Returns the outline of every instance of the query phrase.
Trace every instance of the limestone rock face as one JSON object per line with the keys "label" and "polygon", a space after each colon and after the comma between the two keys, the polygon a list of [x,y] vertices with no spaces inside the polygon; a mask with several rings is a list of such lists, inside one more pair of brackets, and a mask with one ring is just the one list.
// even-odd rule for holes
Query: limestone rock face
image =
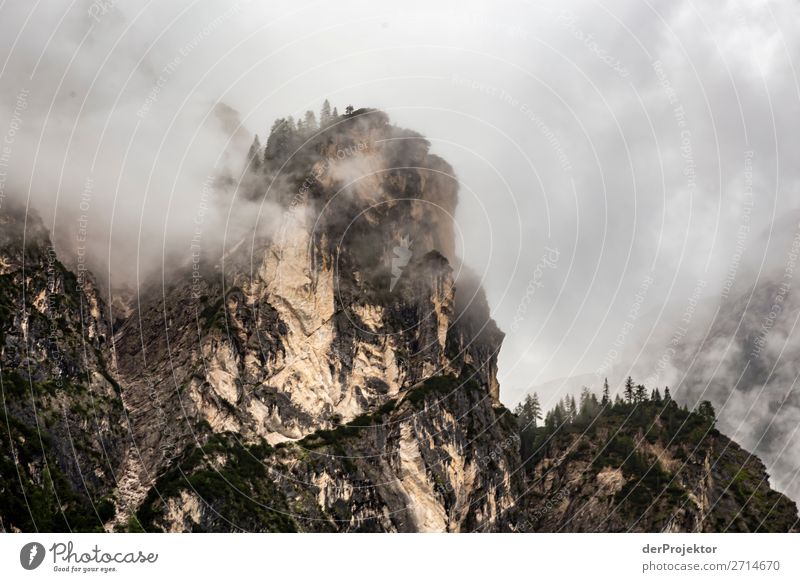
{"label": "limestone rock face", "polygon": [[760,460],[720,433],[700,415],[681,408],[672,400],[641,402],[637,405],[615,404],[591,421],[555,435],[528,460],[528,490],[517,526],[526,531],[592,532],[596,531],[681,532],[792,532],[799,526],[796,503],[769,487],[769,476]]}
{"label": "limestone rock face", "polygon": [[[497,400],[496,357],[503,337],[491,318],[481,290],[465,275],[454,274],[453,216],[456,203],[456,183],[450,166],[430,153],[423,137],[392,127],[382,112],[366,111],[338,122],[289,159],[280,155],[245,178],[245,197],[267,196],[282,213],[267,232],[259,232],[206,269],[205,277],[189,286],[189,272],[145,294],[140,309],[119,330],[114,340],[124,397],[137,447],[128,468],[139,472],[139,482],[151,483],[188,450],[213,435],[236,433],[244,444],[284,445],[283,457],[319,431],[334,431],[385,406],[393,406],[431,379],[458,378],[481,391],[478,407],[491,417],[505,412]],[[365,520],[372,529],[382,529],[367,517],[374,511],[404,514],[401,521],[389,516],[386,529],[452,531],[475,517],[476,508],[464,505],[479,488],[488,486],[465,442],[448,442],[454,465],[434,481],[431,457],[436,434],[430,425],[406,420],[396,426],[366,430],[386,433],[379,442],[362,443],[354,458],[386,459],[380,478],[394,484],[361,508],[352,475],[334,457],[325,472],[302,474],[321,491],[312,494],[323,505],[315,511],[328,512],[345,502],[340,496],[350,491],[354,522],[336,529],[358,529]],[[513,505],[508,482],[480,503],[481,522],[501,524],[500,509]],[[442,409],[453,424],[445,433],[452,437],[456,418],[477,413],[465,407],[459,414]],[[138,507],[148,492],[144,487],[132,493],[127,506]],[[452,481],[455,506],[450,507],[441,488]],[[279,178],[283,186],[274,192],[263,186]],[[167,511],[159,527],[175,528]],[[298,462],[275,472],[301,470]],[[431,432],[427,442],[420,442],[421,429]],[[459,292],[460,280],[471,294]]]}
{"label": "limestone rock face", "polygon": [[0,334],[3,407],[0,416],[0,531],[327,531],[331,532],[642,531],[790,530],[797,524],[796,506],[769,488],[763,464],[714,430],[706,440],[680,428],[697,420],[674,407],[666,416],[653,409],[636,423],[622,423],[625,439],[612,442],[614,454],[602,454],[618,420],[612,413],[581,436],[568,430],[531,449],[527,432],[498,400],[497,355],[503,340],[478,281],[455,257],[454,217],[458,188],[450,166],[432,153],[422,136],[393,126],[381,111],[361,110],[327,120],[321,131],[286,120],[276,122],[264,150],[251,151],[250,167],[232,185],[245,210],[234,214],[251,229],[218,249],[204,248],[199,261],[173,269],[134,292],[116,293],[107,305],[88,272],[79,279],[60,263],[41,221],[5,205],[0,212]]}
{"label": "limestone rock face", "polygon": [[64,267],[51,244],[46,228],[38,217],[5,200],[0,217],[0,385],[2,392],[0,421],[0,531],[58,531],[103,529],[114,518],[115,474],[120,467],[125,445],[120,389],[109,368],[110,327],[105,318],[105,306],[90,275],[84,272],[81,279]]}

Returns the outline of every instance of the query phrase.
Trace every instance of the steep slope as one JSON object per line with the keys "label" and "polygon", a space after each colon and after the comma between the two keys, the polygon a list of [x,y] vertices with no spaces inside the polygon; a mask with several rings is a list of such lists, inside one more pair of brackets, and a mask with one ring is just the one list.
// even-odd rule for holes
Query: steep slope
{"label": "steep slope", "polygon": [[715,429],[713,417],[681,408],[672,400],[656,398],[635,404],[618,403],[604,407],[588,399],[574,418],[559,414],[550,418],[550,425],[531,431],[524,437],[531,452],[526,457],[528,469],[525,518],[519,522],[522,530],[576,532],[608,531],[675,532],[785,532],[797,528],[797,508],[794,502],[769,488],[769,477],[762,462]]}
{"label": "steep slope", "polygon": [[[690,371],[680,387],[681,394],[688,400],[707,398],[725,412],[720,421],[720,428],[754,451],[774,469],[777,488],[796,498],[800,493],[800,484],[795,477],[800,461],[800,452],[791,444],[797,435],[797,427],[800,422],[800,396],[794,388],[797,381],[797,361],[800,356],[798,321],[800,301],[792,286],[791,270],[786,280],[783,272],[767,277],[752,287],[734,294],[720,305],[715,319],[708,329],[689,338],[675,356],[675,366]],[[800,248],[800,238],[798,238],[795,252]]]}
{"label": "steep slope", "polygon": [[401,399],[389,401],[378,410],[332,430],[318,431],[295,443],[246,445],[233,433],[216,434],[204,447],[193,447],[155,484],[137,515],[143,528],[170,531],[403,531],[510,531],[516,512],[512,502],[521,493],[511,473],[519,466],[513,416],[499,405],[492,405],[475,381],[438,376],[406,391]]}
{"label": "steep slope", "polygon": [[[454,530],[476,521],[501,525],[499,511],[511,505],[510,471],[518,464],[510,450],[500,472],[477,467],[476,460],[501,435],[494,426],[506,410],[497,402],[496,357],[502,339],[480,290],[466,273],[453,274],[452,216],[456,202],[456,185],[448,164],[428,153],[428,143],[419,136],[393,127],[382,112],[365,110],[334,120],[320,133],[292,131],[286,138],[302,143],[299,150],[274,146],[281,127],[274,128],[261,165],[245,176],[245,196],[267,196],[282,215],[273,231],[256,233],[188,285],[190,272],[181,273],[165,288],[146,293],[139,312],[119,330],[115,342],[124,397],[137,445],[127,459],[126,481],[155,485],[128,491],[130,508],[148,504],[139,514],[145,527],[221,529],[255,527],[247,511],[190,518],[169,509],[175,505],[212,506],[217,502],[179,486],[181,498],[165,498],[155,478],[188,459],[194,468],[198,453],[214,435],[233,434],[243,447],[258,446],[258,461],[270,464],[270,478],[289,499],[312,495],[319,503],[305,507],[270,496],[280,507],[291,505],[297,529],[315,529],[319,524],[336,529]],[[461,378],[434,417],[414,414],[404,396],[432,381],[448,383],[448,378]],[[384,425],[358,427],[358,419],[389,409]],[[469,436],[456,429],[462,420],[487,425],[481,433]],[[454,469],[439,467],[429,456],[449,449]],[[341,456],[324,435],[356,435],[337,444],[351,452]],[[317,469],[302,463],[309,455],[325,460]],[[264,452],[283,442],[279,455],[267,461]],[[339,517],[342,503],[350,507],[346,525]],[[364,492],[355,484],[384,483]],[[329,493],[310,493],[321,487]]]}
{"label": "steep slope", "polygon": [[124,446],[119,388],[106,367],[108,326],[103,317],[104,306],[90,278],[81,281],[60,263],[40,218],[7,204],[0,215],[0,386],[2,393],[0,423],[0,528],[9,531],[38,531],[101,530],[114,517],[114,473]]}
{"label": "steep slope", "polygon": [[[800,423],[800,395],[797,390],[797,362],[800,357],[800,297],[796,289],[797,268],[800,257],[800,210],[794,208],[777,216],[760,232],[746,228],[728,267],[721,294],[706,293],[694,309],[693,322],[682,341],[672,345],[674,327],[656,327],[642,357],[635,357],[641,364],[633,370],[643,375],[655,373],[676,387],[675,394],[691,405],[701,399],[709,399],[720,411],[719,429],[759,456],[771,470],[774,488],[800,500],[800,479],[796,479],[800,465],[800,448],[794,445]],[[673,356],[659,362],[667,351]]]}
{"label": "steep slope", "polygon": [[231,184],[254,218],[251,233],[216,253],[205,246],[199,258],[141,289],[135,302],[124,301],[112,324],[90,276],[79,279],[60,264],[42,222],[6,205],[0,214],[0,359],[3,403],[0,432],[0,528],[5,530],[228,531],[786,531],[797,527],[797,506],[771,489],[762,463],[714,429],[713,412],[691,413],[656,394],[635,404],[601,405],[587,394],[579,408],[556,409],[540,429],[524,414],[518,419],[498,401],[497,355],[503,339],[476,278],[461,266],[454,252],[453,220],[458,190],[450,166],[428,151],[428,143],[417,134],[392,126],[383,112],[364,109],[341,116],[327,115],[322,128],[286,119],[275,123],[264,149],[254,143],[246,172]]}

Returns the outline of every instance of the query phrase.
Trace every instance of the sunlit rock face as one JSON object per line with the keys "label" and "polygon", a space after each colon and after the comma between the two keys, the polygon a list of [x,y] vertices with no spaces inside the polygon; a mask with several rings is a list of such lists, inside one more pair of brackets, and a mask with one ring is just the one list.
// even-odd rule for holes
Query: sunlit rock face
{"label": "sunlit rock face", "polygon": [[[331,122],[323,131],[300,138],[296,129],[282,142],[277,128],[240,183],[240,195],[250,202],[262,202],[276,215],[265,219],[242,245],[234,241],[221,261],[207,262],[201,279],[182,272],[142,294],[139,307],[119,330],[114,341],[125,402],[138,448],[130,466],[148,486],[133,493],[126,503],[137,508],[157,476],[165,471],[180,453],[213,434],[236,433],[243,443],[293,444],[321,430],[332,430],[396,402],[431,378],[460,378],[482,392],[478,408],[491,415],[504,412],[497,401],[496,358],[502,340],[481,290],[461,268],[454,255],[453,217],[457,200],[457,183],[449,164],[428,152],[428,144],[421,136],[392,126],[381,111],[364,110]],[[403,485],[391,494],[395,513],[417,498],[399,526],[390,519],[388,529],[454,530],[474,515],[466,502],[474,489],[486,486],[464,443],[449,442],[454,466],[442,473],[459,486],[451,489],[459,501],[450,509],[427,468],[424,451],[434,442],[418,442],[419,428],[411,434],[407,422],[387,430],[395,440],[370,445],[368,457],[388,455],[385,477]],[[337,491],[350,491],[340,466],[307,477],[323,489],[316,498],[330,506],[332,482]],[[495,491],[480,506],[482,520],[499,521],[498,509],[512,504]],[[475,413],[466,408],[452,418]]]}
{"label": "sunlit rock face", "polygon": [[713,428],[708,419],[664,402],[611,407],[580,431],[567,429],[546,435],[528,430],[498,401],[497,354],[503,341],[479,283],[455,257],[453,216],[457,202],[457,182],[448,164],[431,154],[423,137],[391,125],[382,112],[361,109],[344,116],[328,116],[322,127],[277,121],[264,148],[252,148],[247,167],[238,178],[220,178],[220,196],[228,195],[238,234],[223,245],[206,244],[182,266],[166,268],[162,278],[105,299],[89,273],[73,274],[59,261],[43,223],[21,210],[0,212],[0,336],[4,432],[0,432],[0,529],[11,531],[298,531],[371,532],[618,531],[785,531],[797,527],[796,505],[770,489],[763,464]]}

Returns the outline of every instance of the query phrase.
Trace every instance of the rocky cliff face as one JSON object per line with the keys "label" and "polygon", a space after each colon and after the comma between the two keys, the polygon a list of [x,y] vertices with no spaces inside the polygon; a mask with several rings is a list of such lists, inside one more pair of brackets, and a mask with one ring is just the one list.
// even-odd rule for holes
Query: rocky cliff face
{"label": "rocky cliff face", "polygon": [[[243,445],[281,446],[277,454],[257,459],[267,464],[297,529],[457,530],[469,523],[503,524],[502,511],[513,505],[511,473],[515,465],[513,452],[494,473],[478,467],[480,451],[505,438],[494,426],[506,412],[497,399],[496,356],[502,339],[479,289],[462,274],[465,292],[457,292],[452,233],[457,190],[449,165],[427,152],[428,144],[419,136],[395,129],[381,112],[365,111],[336,121],[296,151],[267,146],[265,162],[245,177],[245,195],[252,198],[265,195],[282,214],[275,227],[233,250],[190,286],[189,272],[177,277],[168,288],[154,290],[116,337],[115,344],[124,399],[138,447],[128,456],[129,482],[153,484],[154,478],[218,435],[234,433]],[[170,500],[156,499],[153,526],[168,529],[246,527],[230,515],[228,525],[202,512],[200,518],[167,511]],[[431,406],[442,406],[430,395],[406,404],[407,394],[426,393],[430,382],[446,383],[451,390],[434,393],[453,406],[424,414]],[[457,426],[465,415],[486,426],[473,443]],[[124,503],[134,508],[159,489],[140,487],[129,490]],[[383,424],[358,425],[384,409]],[[196,492],[180,490],[195,506],[204,506]],[[449,452],[446,466],[431,456]],[[268,188],[279,178],[282,185],[272,194]]]}
{"label": "rocky cliff face", "polygon": [[716,430],[713,421],[679,407],[674,401],[657,399],[636,404],[618,403],[563,424],[560,430],[539,428],[532,454],[528,458],[526,505],[520,528],[529,531],[583,532],[606,531],[674,532],[786,532],[798,528],[796,503],[769,488],[769,477],[762,462]]}
{"label": "rocky cliff face", "polygon": [[104,317],[104,305],[90,277],[79,279],[59,262],[43,223],[33,215],[26,215],[23,209],[5,205],[0,216],[0,382],[2,393],[0,444],[0,526],[4,530],[40,531],[101,530],[114,518],[114,476],[124,449],[120,388],[107,367],[109,327]]}
{"label": "rocky cliff face", "polygon": [[[343,117],[329,116],[321,129],[279,119],[263,149],[255,145],[236,193],[259,217],[250,234],[216,255],[205,250],[200,260],[141,290],[136,302],[110,314],[89,279],[80,282],[55,259],[42,224],[29,224],[24,239],[20,219],[3,216],[0,308],[3,384],[9,430],[2,433],[2,528],[23,530],[80,529],[187,531],[516,531],[528,529],[586,529],[604,519],[609,528],[710,529],[722,527],[711,501],[729,511],[744,506],[746,527],[777,512],[784,516],[775,529],[784,528],[793,509],[769,490],[757,459],[742,461],[741,493],[732,497],[718,488],[727,481],[714,461],[739,462],[735,446],[716,432],[710,444],[689,454],[691,470],[680,473],[681,496],[668,487],[657,519],[633,521],[639,507],[624,494],[633,482],[618,458],[588,470],[584,457],[574,457],[568,431],[554,440],[524,470],[516,418],[498,401],[497,358],[503,335],[492,320],[480,286],[455,258],[453,223],[457,190],[451,167],[430,152],[422,136],[392,126],[381,111],[359,110]],[[648,454],[669,449],[665,467],[679,454],[669,446],[646,440]],[[558,495],[559,510],[541,514],[541,505]],[[765,497],[756,508],[741,496],[751,492]],[[611,433],[599,431],[590,441],[593,448]],[[39,509],[25,512],[25,499]]]}

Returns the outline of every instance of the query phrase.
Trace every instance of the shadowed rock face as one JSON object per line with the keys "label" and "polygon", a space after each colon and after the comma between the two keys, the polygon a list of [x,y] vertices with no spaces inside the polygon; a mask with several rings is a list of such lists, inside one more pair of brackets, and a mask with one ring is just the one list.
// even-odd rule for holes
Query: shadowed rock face
{"label": "shadowed rock face", "polygon": [[104,318],[104,305],[90,276],[80,279],[66,269],[58,259],[41,220],[6,202],[0,212],[0,387],[2,391],[0,417],[0,528],[4,531],[38,531],[100,530],[114,518],[114,474],[119,469],[125,445],[119,387],[110,372],[108,342],[111,329]]}
{"label": "shadowed rock face", "polygon": [[[456,203],[456,183],[449,165],[428,153],[428,143],[418,135],[392,127],[381,112],[367,111],[339,120],[294,152],[276,149],[259,168],[244,176],[247,197],[265,196],[283,209],[279,227],[234,249],[200,281],[190,286],[191,273],[178,274],[166,289],[155,289],[144,295],[140,308],[118,332],[115,344],[124,396],[138,448],[128,467],[146,484],[211,436],[232,433],[244,444],[282,445],[280,457],[268,460],[276,475],[296,471],[295,484],[306,495],[315,489],[319,507],[294,507],[290,513],[318,515],[310,522],[297,521],[297,529],[315,529],[316,522],[335,529],[454,530],[468,523],[501,522],[501,508],[511,506],[510,462],[496,474],[476,467],[478,446],[449,429],[442,435],[434,428],[445,411],[454,419],[476,416],[491,428],[496,416],[506,412],[497,400],[496,357],[502,339],[479,289],[457,296],[453,262],[453,215]],[[454,411],[441,410],[430,419],[401,404],[407,394],[435,378],[453,378],[452,392],[468,382],[478,399],[453,398]],[[398,419],[390,426],[348,427],[364,438],[349,438],[352,454],[344,461],[326,446],[307,454],[300,443],[320,431],[335,431],[389,405]],[[160,501],[149,526],[182,529]],[[439,468],[429,456],[447,444],[460,470]],[[488,499],[478,500],[479,519],[466,503],[485,489]],[[318,473],[302,464],[308,455],[325,461]],[[142,486],[128,501],[137,508],[149,491]],[[498,428],[478,436],[487,448]],[[281,482],[275,485],[292,498],[297,492]],[[333,489],[343,495],[352,489],[357,497],[336,499]],[[361,465],[365,473],[350,474],[349,469]],[[282,183],[280,191],[270,191],[269,184]],[[331,515],[348,514],[346,523]],[[369,492],[360,491],[375,478]]]}
{"label": "shadowed rock face", "polygon": [[536,429],[537,437],[526,455],[527,477],[520,529],[531,531],[592,532],[598,531],[685,532],[783,532],[796,530],[798,523],[796,503],[769,487],[769,476],[760,460],[720,433],[707,418],[678,406],[674,401],[658,398],[636,404],[616,403],[568,424],[551,435],[546,427]]}
{"label": "shadowed rock face", "polygon": [[[54,515],[77,529],[203,531],[518,531],[530,523],[540,497],[553,494],[553,478],[539,490],[523,467],[516,419],[498,400],[497,354],[503,339],[476,278],[461,266],[454,255],[453,217],[458,187],[449,164],[430,153],[422,136],[392,126],[381,111],[361,110],[331,120],[318,132],[276,123],[263,151],[254,151],[236,195],[270,208],[269,229],[256,226],[248,238],[230,243],[221,257],[205,251],[200,263],[177,269],[141,290],[127,317],[108,323],[105,305],[89,280],[80,282],[57,262],[55,283],[46,281],[54,260],[44,228],[35,222],[23,250],[17,218],[2,218],[15,228],[4,229],[0,267],[4,387],[31,376],[37,388],[37,418],[69,409],[63,419],[53,421],[48,441],[31,447],[37,419],[21,387],[11,395],[12,432],[3,436],[3,492],[0,513],[4,529],[56,529]],[[30,460],[24,492],[41,497],[35,521],[11,501],[25,498],[6,476],[15,470],[14,449]],[[626,478],[603,466],[596,476],[598,490],[615,490]],[[55,348],[46,342],[47,330],[34,314],[60,322]],[[71,514],[61,516],[51,492],[61,493]],[[51,311],[36,306],[52,296],[61,300]],[[566,522],[566,513],[552,514],[548,528]],[[542,459],[536,471],[553,466],[553,458]],[[67,386],[49,387],[53,378],[67,379]],[[687,518],[677,529],[700,523]]]}

